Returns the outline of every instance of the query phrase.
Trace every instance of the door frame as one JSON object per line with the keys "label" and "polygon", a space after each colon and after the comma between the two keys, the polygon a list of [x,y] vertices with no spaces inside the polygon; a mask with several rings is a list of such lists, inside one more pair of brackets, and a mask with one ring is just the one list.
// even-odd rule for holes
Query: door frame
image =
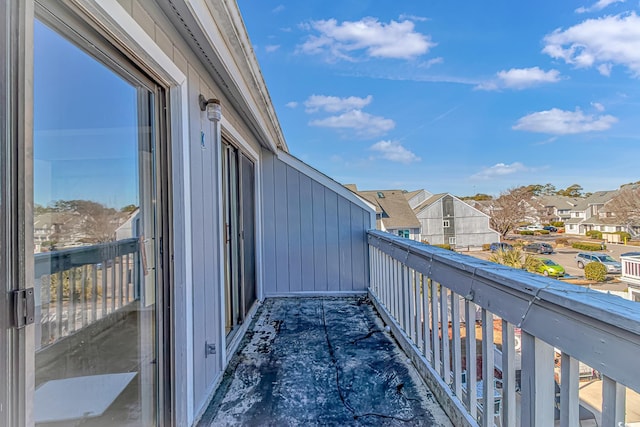
{"label": "door frame", "polygon": [[32,424],[32,406],[25,404],[33,397],[34,325],[16,328],[13,321],[12,292],[26,287],[33,282],[33,271],[26,266],[32,265],[33,249],[30,241],[23,237],[33,235],[33,224],[25,218],[32,218],[32,205],[29,199],[33,193],[32,183],[33,171],[29,157],[32,152],[32,113],[33,87],[29,85],[33,64],[32,42],[34,7],[32,0],[3,2],[0,11],[0,41],[2,45],[0,51],[7,60],[1,65],[0,97],[4,102],[0,110],[0,128],[6,145],[1,146],[0,170],[2,174],[0,195],[2,207],[0,232],[5,245],[0,248],[0,267],[5,288],[0,299],[0,352],[0,372],[6,379],[0,391],[0,424],[21,426]]}

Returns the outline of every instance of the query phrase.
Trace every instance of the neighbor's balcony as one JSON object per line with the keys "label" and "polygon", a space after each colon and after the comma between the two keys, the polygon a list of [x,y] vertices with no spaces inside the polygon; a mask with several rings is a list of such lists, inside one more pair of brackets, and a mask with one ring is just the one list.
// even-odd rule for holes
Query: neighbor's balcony
{"label": "neighbor's balcony", "polygon": [[[387,382],[387,389],[375,382],[377,376],[385,379],[386,368],[372,363],[393,350],[383,339],[389,331],[432,391],[453,425],[514,426],[614,426],[640,421],[639,403],[640,377],[635,364],[640,350],[640,312],[637,303],[422,244],[377,231],[369,231],[370,288],[368,298],[378,313],[364,321],[347,300],[342,308],[335,299],[304,300],[299,298],[267,299],[237,358],[229,366],[229,381],[222,386],[200,425],[214,425],[218,422],[260,423],[276,416],[282,421],[316,423],[357,419],[367,426],[386,420],[419,422],[409,408],[414,401],[422,406],[420,384],[401,379]],[[400,384],[409,384],[408,394],[391,391]],[[389,329],[376,324],[378,315]]]}
{"label": "neighbor's balcony", "polygon": [[621,280],[640,286],[640,256],[629,256],[627,257],[621,257],[622,271]]}

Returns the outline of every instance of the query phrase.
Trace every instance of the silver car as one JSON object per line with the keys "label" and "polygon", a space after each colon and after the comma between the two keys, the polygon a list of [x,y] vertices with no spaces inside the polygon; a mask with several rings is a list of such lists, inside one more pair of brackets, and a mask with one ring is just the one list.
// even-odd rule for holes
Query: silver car
{"label": "silver car", "polygon": [[608,254],[596,253],[578,253],[575,258],[579,268],[584,268],[585,265],[594,262],[599,262],[606,266],[607,273],[621,273],[621,263],[617,261]]}

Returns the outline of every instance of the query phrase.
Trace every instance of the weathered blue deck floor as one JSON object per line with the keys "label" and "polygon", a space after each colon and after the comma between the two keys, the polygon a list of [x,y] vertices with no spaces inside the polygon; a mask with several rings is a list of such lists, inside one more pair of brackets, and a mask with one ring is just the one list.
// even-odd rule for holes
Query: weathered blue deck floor
{"label": "weathered blue deck floor", "polygon": [[364,298],[275,298],[266,300],[257,313],[256,318],[239,351],[231,361],[219,390],[200,422],[199,426],[347,426],[432,426],[451,425],[449,420],[390,336],[370,303]]}

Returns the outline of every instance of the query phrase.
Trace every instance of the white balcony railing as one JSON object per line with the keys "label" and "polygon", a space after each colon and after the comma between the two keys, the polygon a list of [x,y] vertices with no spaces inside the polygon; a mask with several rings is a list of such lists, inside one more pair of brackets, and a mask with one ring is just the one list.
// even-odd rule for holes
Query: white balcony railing
{"label": "white balcony railing", "polygon": [[139,241],[136,237],[118,241],[36,254],[34,257],[36,298],[36,344],[38,349],[55,343],[125,307],[139,298],[139,277],[140,271]]}
{"label": "white balcony railing", "polygon": [[637,369],[637,358],[640,353],[640,311],[636,303],[617,297],[404,239],[378,231],[370,231],[368,235],[370,254],[370,294],[375,304],[403,348],[412,359],[455,425],[512,426],[577,426],[584,413],[579,394],[579,382],[587,365],[597,378],[601,378],[601,406],[597,408],[599,426],[625,426],[625,387],[640,392],[640,376]]}
{"label": "white balcony railing", "polygon": [[621,279],[628,282],[638,285],[640,285],[640,256],[631,256],[627,257],[621,257],[622,271]]}

